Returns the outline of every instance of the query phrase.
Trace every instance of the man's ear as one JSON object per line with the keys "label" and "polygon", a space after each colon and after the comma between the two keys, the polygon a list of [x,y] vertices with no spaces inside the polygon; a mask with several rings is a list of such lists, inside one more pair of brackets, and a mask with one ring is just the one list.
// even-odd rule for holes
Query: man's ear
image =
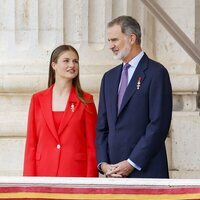
{"label": "man's ear", "polygon": [[135,34],[131,34],[130,36],[130,40],[131,44],[137,43],[136,42],[136,35]]}

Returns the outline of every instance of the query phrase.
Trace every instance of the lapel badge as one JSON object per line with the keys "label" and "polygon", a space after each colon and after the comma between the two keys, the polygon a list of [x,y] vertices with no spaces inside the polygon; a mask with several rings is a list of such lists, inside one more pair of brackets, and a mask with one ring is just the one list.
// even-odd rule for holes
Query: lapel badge
{"label": "lapel badge", "polygon": [[73,113],[75,111],[75,107],[74,103],[71,103],[70,108]]}
{"label": "lapel badge", "polygon": [[139,90],[141,85],[141,79],[142,79],[139,75],[137,83],[137,90]]}

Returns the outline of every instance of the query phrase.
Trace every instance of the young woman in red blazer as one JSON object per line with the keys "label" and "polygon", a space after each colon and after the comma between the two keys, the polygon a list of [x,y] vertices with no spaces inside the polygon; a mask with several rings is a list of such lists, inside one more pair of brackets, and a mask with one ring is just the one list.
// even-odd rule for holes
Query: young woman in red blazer
{"label": "young woman in red blazer", "polygon": [[24,176],[51,176],[74,177],[98,177],[95,144],[95,131],[97,116],[96,110],[92,95],[85,92],[81,89],[79,78],[79,55],[75,48],[69,45],[61,45],[55,49],[52,53],[49,66],[49,74],[48,89],[39,92],[33,95],[31,101],[29,112],[24,164]]}

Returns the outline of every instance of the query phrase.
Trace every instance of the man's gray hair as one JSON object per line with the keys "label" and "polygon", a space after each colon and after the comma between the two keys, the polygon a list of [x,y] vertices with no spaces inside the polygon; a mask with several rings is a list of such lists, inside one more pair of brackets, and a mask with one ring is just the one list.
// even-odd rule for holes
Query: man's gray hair
{"label": "man's gray hair", "polygon": [[115,25],[119,25],[121,28],[122,33],[126,34],[124,35],[128,35],[135,34],[136,36],[136,42],[139,44],[141,44],[141,31],[140,26],[136,19],[135,19],[130,16],[120,16],[116,18],[109,22],[107,25],[108,28],[113,26]]}

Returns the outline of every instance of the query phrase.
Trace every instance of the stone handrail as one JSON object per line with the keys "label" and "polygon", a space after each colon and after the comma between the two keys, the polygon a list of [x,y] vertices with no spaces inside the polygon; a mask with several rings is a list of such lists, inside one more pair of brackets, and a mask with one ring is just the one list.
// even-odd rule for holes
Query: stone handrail
{"label": "stone handrail", "polygon": [[173,37],[187,53],[198,65],[199,68],[200,66],[200,51],[196,46],[190,39],[178,26],[169,16],[159,5],[156,1],[152,0],[141,0],[143,3],[156,18],[156,19],[160,21],[160,22]]}
{"label": "stone handrail", "polygon": [[189,200],[194,199],[200,199],[200,180],[196,179],[129,179],[121,178],[117,179],[111,178],[71,178],[45,177],[0,177],[0,199],[69,199],[74,199],[78,200],[82,199],[93,200],[102,200],[106,199],[113,200],[121,199],[126,200],[154,200],[158,199],[161,200],[168,199],[172,200],[185,199]]}

